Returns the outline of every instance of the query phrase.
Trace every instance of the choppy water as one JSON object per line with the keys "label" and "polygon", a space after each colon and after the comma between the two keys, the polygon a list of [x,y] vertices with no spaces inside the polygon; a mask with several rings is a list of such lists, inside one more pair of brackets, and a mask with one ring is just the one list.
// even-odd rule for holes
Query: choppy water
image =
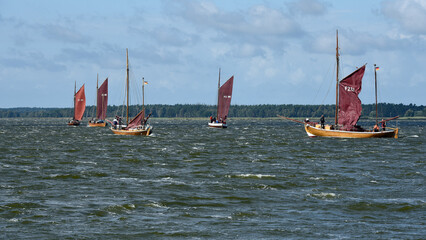
{"label": "choppy water", "polygon": [[302,126],[281,120],[229,120],[229,129],[208,129],[204,120],[151,120],[155,132],[151,137],[115,136],[107,128],[69,127],[64,119],[2,119],[0,127],[0,239],[166,239],[170,238],[219,239],[354,239],[424,239],[426,235],[425,171],[426,151],[425,121],[399,121],[400,139],[343,139],[307,138]]}

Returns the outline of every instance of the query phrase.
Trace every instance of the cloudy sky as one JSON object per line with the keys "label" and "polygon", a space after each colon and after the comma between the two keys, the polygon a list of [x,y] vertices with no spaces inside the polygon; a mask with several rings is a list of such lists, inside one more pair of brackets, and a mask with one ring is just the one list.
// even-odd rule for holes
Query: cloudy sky
{"label": "cloudy sky", "polygon": [[379,65],[378,80],[380,102],[426,105],[426,0],[371,0],[343,1],[321,0],[213,0],[209,1],[179,0],[110,1],[106,0],[77,1],[31,0],[0,0],[0,108],[17,107],[71,107],[75,80],[78,87],[85,83],[87,104],[94,104],[97,72],[101,81],[109,77],[109,104],[118,105],[122,103],[126,70],[126,49],[128,47],[132,81],[140,81],[143,76],[148,83],[145,90],[145,102],[149,104],[216,104],[218,71],[221,67],[221,80],[235,76],[232,104],[333,104],[335,100],[335,64],[336,32],[338,28],[341,57],[341,78],[367,62],[367,68],[360,97],[363,103],[374,103],[374,64]]}

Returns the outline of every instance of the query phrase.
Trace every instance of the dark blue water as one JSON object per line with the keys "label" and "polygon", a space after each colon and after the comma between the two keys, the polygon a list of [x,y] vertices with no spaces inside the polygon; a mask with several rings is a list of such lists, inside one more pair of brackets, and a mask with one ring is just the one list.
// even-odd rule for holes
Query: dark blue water
{"label": "dark blue water", "polygon": [[307,137],[302,126],[282,120],[229,120],[229,129],[209,129],[205,120],[151,120],[155,133],[150,137],[121,136],[113,135],[108,128],[68,127],[65,119],[2,119],[0,127],[0,239],[160,239],[183,238],[206,239],[403,239],[424,239],[426,235],[426,205],[425,176],[426,150],[425,121],[399,121],[400,139],[332,139]]}

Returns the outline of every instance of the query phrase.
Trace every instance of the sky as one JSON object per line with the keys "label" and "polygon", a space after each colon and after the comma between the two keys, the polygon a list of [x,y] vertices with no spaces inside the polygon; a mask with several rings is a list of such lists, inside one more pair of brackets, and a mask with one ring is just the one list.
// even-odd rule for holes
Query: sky
{"label": "sky", "polygon": [[[145,86],[145,104],[207,104],[212,105],[216,104],[219,68],[221,68],[221,83],[234,75],[234,83],[232,104],[246,105],[269,104],[335,104],[336,58],[336,30],[338,30],[340,58],[340,79],[349,74],[357,68],[367,63],[360,99],[364,104],[374,103],[374,63],[381,68],[377,73],[379,102],[426,105],[426,0],[363,0],[351,1],[313,0],[213,0],[209,1],[183,0],[130,0],[114,1],[110,0],[72,1],[37,0],[0,0],[0,108],[25,107],[72,107],[75,83],[78,88],[85,84],[87,105],[95,105],[97,73],[100,81],[109,78],[109,105],[119,105],[123,104],[126,73],[126,47],[129,52],[130,78],[133,83],[141,82],[143,77],[149,84]],[[141,104],[141,96],[131,104]],[[140,90],[140,84],[130,86]]]}

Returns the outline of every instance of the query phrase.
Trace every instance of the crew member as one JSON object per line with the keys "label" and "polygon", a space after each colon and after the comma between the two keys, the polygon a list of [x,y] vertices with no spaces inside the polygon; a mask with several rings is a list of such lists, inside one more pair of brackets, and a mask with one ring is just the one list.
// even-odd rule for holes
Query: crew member
{"label": "crew member", "polygon": [[324,129],[324,121],[325,123],[324,115],[321,115],[320,121],[321,125],[321,128]]}
{"label": "crew member", "polygon": [[374,132],[379,132],[379,127],[376,123],[373,129]]}
{"label": "crew member", "polygon": [[117,128],[118,120],[118,116],[115,116],[114,121],[113,119],[113,123],[115,130]]}

